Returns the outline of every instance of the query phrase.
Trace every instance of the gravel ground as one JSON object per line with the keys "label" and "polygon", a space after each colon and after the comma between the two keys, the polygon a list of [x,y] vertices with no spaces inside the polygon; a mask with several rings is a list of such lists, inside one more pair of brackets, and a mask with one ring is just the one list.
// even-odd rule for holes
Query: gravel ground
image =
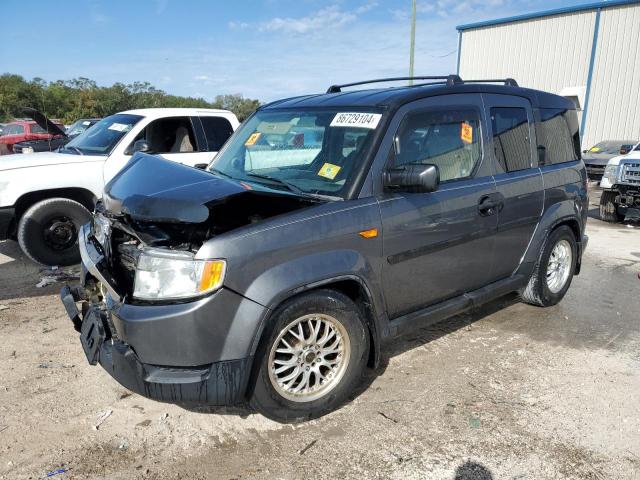
{"label": "gravel ground", "polygon": [[[87,364],[75,333],[57,297],[61,283],[36,289],[42,273],[22,255],[14,242],[0,242],[0,357],[3,366],[0,381],[0,479],[38,479],[57,469],[67,470],[54,479],[236,479],[259,478],[522,479],[640,479],[640,314],[640,225],[609,225],[592,218],[587,230],[591,240],[582,269],[561,305],[544,310],[519,303],[512,295],[469,313],[386,344],[380,369],[369,374],[360,392],[343,408],[319,420],[295,426],[277,424],[245,409],[191,409],[151,401],[125,390],[100,369]],[[591,216],[597,218],[597,191],[593,194]]]}

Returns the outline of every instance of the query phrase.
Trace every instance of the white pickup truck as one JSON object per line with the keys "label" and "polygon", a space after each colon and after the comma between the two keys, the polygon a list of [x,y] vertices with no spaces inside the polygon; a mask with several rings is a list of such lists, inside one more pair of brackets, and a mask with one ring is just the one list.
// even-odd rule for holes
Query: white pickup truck
{"label": "white pickup truck", "polygon": [[157,154],[167,159],[193,166],[209,163],[239,124],[235,114],[225,110],[185,108],[154,108],[125,111],[105,118],[55,152],[44,152],[25,155],[19,154],[0,157],[0,239],[17,239],[24,253],[33,260],[44,265],[69,265],[79,262],[77,235],[80,226],[88,221],[97,200],[101,198],[104,185],[123,168],[136,151]]}

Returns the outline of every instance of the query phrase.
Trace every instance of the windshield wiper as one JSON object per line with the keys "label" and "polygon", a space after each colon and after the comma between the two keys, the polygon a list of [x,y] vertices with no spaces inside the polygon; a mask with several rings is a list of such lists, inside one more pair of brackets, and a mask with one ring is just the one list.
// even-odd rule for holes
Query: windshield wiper
{"label": "windshield wiper", "polygon": [[307,192],[301,189],[296,185],[283,179],[267,175],[262,174],[250,173],[245,174],[250,177],[265,179],[284,186],[290,191],[299,195],[310,198],[326,200],[342,200],[342,197],[335,197],[327,195],[317,194]]}
{"label": "windshield wiper", "polygon": [[209,172],[214,174],[223,176],[227,178],[234,179],[234,177],[229,174],[217,169],[213,168],[209,170]]}
{"label": "windshield wiper", "polygon": [[84,154],[78,147],[73,146],[65,145],[64,149],[67,150],[71,150],[77,152],[77,154],[81,155],[85,155]]}

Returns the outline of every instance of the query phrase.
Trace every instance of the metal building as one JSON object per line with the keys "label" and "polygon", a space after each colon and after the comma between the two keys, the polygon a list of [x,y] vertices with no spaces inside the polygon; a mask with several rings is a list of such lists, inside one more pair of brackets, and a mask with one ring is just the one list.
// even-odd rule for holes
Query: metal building
{"label": "metal building", "polygon": [[581,126],[582,145],[587,148],[601,140],[614,139],[640,139],[640,0],[610,0],[578,6],[562,8],[531,14],[458,26],[459,37],[458,60],[458,72],[463,79],[494,78],[515,78],[521,86],[545,90],[571,98],[577,105]]}

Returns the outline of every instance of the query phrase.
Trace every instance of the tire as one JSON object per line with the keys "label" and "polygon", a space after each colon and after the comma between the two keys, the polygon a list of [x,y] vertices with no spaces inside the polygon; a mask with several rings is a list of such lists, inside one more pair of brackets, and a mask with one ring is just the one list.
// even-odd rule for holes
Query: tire
{"label": "tire", "polygon": [[66,266],[79,263],[80,255],[78,247],[77,234],[81,226],[90,220],[91,214],[84,206],[73,200],[62,198],[51,198],[39,202],[30,207],[22,216],[19,222],[17,236],[19,244],[23,252],[32,260],[37,263],[48,266]]}
{"label": "tire", "polygon": [[[265,334],[256,356],[257,368],[250,404],[256,410],[271,419],[281,422],[297,422],[319,417],[337,408],[352,394],[360,382],[369,354],[369,335],[360,312],[351,299],[338,292],[330,290],[318,290],[297,296],[288,301],[274,312],[269,332]],[[290,332],[289,328],[297,329],[298,324],[302,325],[302,339],[297,340]],[[294,362],[291,366],[275,367],[271,370],[270,365],[282,365],[290,360]],[[322,348],[322,339],[333,330],[335,335],[329,337]],[[307,343],[319,347],[317,351],[310,347],[304,347]],[[325,363],[336,362],[331,369]],[[311,328],[316,329],[316,343]],[[304,385],[298,393],[293,391]],[[315,371],[326,377],[322,379]],[[282,373],[276,371],[286,367]],[[340,344],[336,346],[340,334]]]}
{"label": "tire", "polygon": [[[561,301],[570,286],[576,268],[577,256],[577,243],[573,232],[568,226],[560,226],[551,232],[544,245],[527,286],[520,293],[522,300],[528,304],[545,307],[552,306]],[[554,262],[558,257],[554,251],[555,247],[569,249],[571,257],[566,261],[565,270],[559,277],[554,277],[555,265],[551,266],[550,261]],[[557,283],[548,280],[548,276],[557,279]],[[553,253],[555,259],[551,258]]]}
{"label": "tire", "polygon": [[603,221],[613,223],[619,223],[624,220],[624,216],[619,214],[617,211],[617,206],[615,203],[615,198],[617,195],[617,193],[612,191],[603,191],[601,196],[600,203],[600,217]]}

